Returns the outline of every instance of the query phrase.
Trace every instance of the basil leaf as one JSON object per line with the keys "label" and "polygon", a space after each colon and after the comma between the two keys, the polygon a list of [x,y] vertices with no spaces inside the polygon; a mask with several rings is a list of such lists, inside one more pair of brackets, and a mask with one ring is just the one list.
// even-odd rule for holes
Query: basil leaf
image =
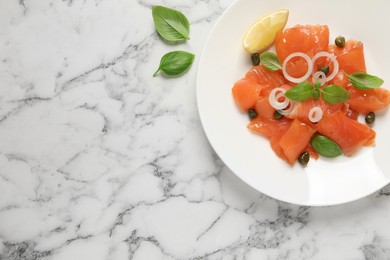
{"label": "basil leaf", "polygon": [[318,100],[320,97],[320,91],[318,89],[314,89],[313,92],[313,98],[314,100]]}
{"label": "basil leaf", "polygon": [[321,83],[317,80],[314,86],[313,94],[313,98],[314,100],[318,100],[320,97],[320,93]]}
{"label": "basil leaf", "polygon": [[183,51],[174,51],[172,52],[166,53],[161,59],[160,64],[157,70],[152,76],[156,76],[161,70],[164,74],[171,76],[177,76],[187,71],[187,70],[193,62],[195,57],[195,55],[191,53]]}
{"label": "basil leaf", "polygon": [[189,33],[190,25],[188,20],[185,15],[178,11],[168,8],[161,6],[152,6],[152,14],[155,26],[157,30],[161,37],[168,41],[172,42],[183,41],[189,39]]}
{"label": "basil leaf", "polygon": [[317,80],[314,87],[316,88],[314,89],[318,89],[317,90],[321,88],[321,83]]}
{"label": "basil leaf", "polygon": [[297,85],[290,89],[285,93],[285,96],[289,99],[295,101],[304,101],[310,98],[313,94],[313,87],[310,83],[306,82],[304,82],[297,84]]}
{"label": "basil leaf", "polygon": [[271,71],[276,71],[282,69],[278,58],[275,53],[269,52],[263,52],[260,56],[260,61],[262,65],[266,68]]}
{"label": "basil leaf", "polygon": [[325,157],[331,158],[336,157],[342,154],[342,151],[338,144],[326,137],[321,135],[317,135],[313,137],[312,137],[310,141],[311,144],[314,149],[321,155]]}
{"label": "basil leaf", "polygon": [[341,87],[337,85],[328,85],[321,90],[323,99],[328,103],[331,104],[336,104],[344,102],[349,99],[350,95],[348,91]]}
{"label": "basil leaf", "polygon": [[384,82],[383,80],[375,76],[367,74],[361,72],[358,72],[354,73],[350,74],[352,75],[347,75],[350,82],[357,88],[363,90],[367,90],[380,87]]}

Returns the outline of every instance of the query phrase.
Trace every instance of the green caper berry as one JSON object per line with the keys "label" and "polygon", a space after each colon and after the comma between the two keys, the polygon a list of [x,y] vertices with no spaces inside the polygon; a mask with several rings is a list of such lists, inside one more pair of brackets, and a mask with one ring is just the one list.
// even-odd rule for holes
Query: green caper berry
{"label": "green caper berry", "polygon": [[329,66],[325,66],[321,67],[320,71],[324,73],[326,75],[328,75],[329,71]]}
{"label": "green caper berry", "polygon": [[342,48],[345,46],[345,38],[341,36],[340,36],[335,39],[335,43],[337,47]]}
{"label": "green caper berry", "polygon": [[275,120],[276,118],[278,120],[283,118],[284,116],[277,111],[275,111],[273,116]]}
{"label": "green caper berry", "polygon": [[375,113],[373,112],[368,113],[365,117],[365,122],[368,124],[373,124],[375,121]]}
{"label": "green caper berry", "polygon": [[258,114],[256,111],[257,110],[251,109],[248,110],[248,115],[251,121],[252,120],[254,119],[257,118]]}
{"label": "green caper berry", "polygon": [[305,151],[306,152],[303,152],[299,155],[298,160],[298,161],[301,165],[306,166],[308,163],[310,159],[310,157],[309,153]]}
{"label": "green caper berry", "polygon": [[256,66],[260,64],[260,57],[258,53],[253,54],[251,56],[251,60],[253,65]]}

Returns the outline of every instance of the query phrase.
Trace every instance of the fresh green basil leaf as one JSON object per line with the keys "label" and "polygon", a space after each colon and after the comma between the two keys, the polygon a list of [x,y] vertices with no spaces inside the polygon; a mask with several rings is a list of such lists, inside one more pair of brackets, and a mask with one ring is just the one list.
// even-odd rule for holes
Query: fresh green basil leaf
{"label": "fresh green basil leaf", "polygon": [[348,76],[349,81],[357,88],[363,90],[367,90],[380,87],[384,82],[383,80],[375,76],[360,72],[356,72],[349,75]]}
{"label": "fresh green basil leaf", "polygon": [[304,101],[310,98],[313,94],[313,87],[310,83],[306,82],[304,82],[297,84],[297,85],[290,89],[285,93],[285,96],[289,99],[295,101]]}
{"label": "fresh green basil leaf", "polygon": [[319,89],[314,89],[313,92],[313,98],[314,100],[318,100],[320,97],[320,93]]}
{"label": "fresh green basil leaf", "polygon": [[314,89],[318,89],[317,90],[321,88],[321,83],[317,80],[314,87],[316,88]]}
{"label": "fresh green basil leaf", "polygon": [[310,142],[313,148],[321,155],[325,157],[331,158],[336,157],[342,154],[342,151],[338,144],[326,137],[321,135],[316,135],[311,138]]}
{"label": "fresh green basil leaf", "polygon": [[348,91],[341,87],[337,85],[329,85],[327,86],[326,86],[321,90],[323,99],[328,103],[331,104],[336,104],[344,102],[349,99],[350,95]]}
{"label": "fresh green basil leaf", "polygon": [[262,65],[266,68],[271,71],[276,71],[282,69],[278,58],[276,54],[271,52],[263,52],[260,56],[260,61]]}
{"label": "fresh green basil leaf", "polygon": [[314,100],[318,100],[320,97],[320,93],[321,83],[317,80],[314,86],[313,94],[313,98]]}
{"label": "fresh green basil leaf", "polygon": [[178,11],[168,8],[161,6],[152,6],[152,14],[155,26],[159,34],[166,40],[171,42],[184,41],[189,39],[189,35],[190,25],[188,20],[185,15]]}
{"label": "fresh green basil leaf", "polygon": [[166,54],[161,58],[160,64],[157,70],[153,75],[154,76],[155,76],[161,71],[165,74],[169,76],[178,76],[186,72],[193,62],[195,57],[195,55],[191,53],[183,51],[174,51]]}

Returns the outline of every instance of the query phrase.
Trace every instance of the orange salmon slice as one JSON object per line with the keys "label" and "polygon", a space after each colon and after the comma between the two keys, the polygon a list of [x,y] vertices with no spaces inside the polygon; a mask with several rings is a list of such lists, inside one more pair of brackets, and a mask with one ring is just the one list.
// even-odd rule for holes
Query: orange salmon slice
{"label": "orange salmon slice", "polygon": [[279,142],[279,144],[285,155],[288,163],[293,164],[297,159],[300,154],[307,146],[312,136],[316,131],[316,130],[312,128],[308,125],[302,122],[297,119],[295,119],[289,128],[282,137]]}
{"label": "orange salmon slice", "polygon": [[348,117],[347,117],[341,110],[337,112],[327,116],[322,119],[318,124],[318,132],[323,135],[328,137],[337,143],[340,147],[345,155],[350,156],[354,154],[361,146],[370,146],[374,145],[375,133],[371,128],[366,125],[360,123]]}

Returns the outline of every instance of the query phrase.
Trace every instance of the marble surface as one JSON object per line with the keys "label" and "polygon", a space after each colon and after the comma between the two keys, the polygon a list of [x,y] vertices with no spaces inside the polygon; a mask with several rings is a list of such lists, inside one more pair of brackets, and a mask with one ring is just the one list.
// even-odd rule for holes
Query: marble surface
{"label": "marble surface", "polygon": [[[210,146],[203,132],[198,115],[195,95],[197,62],[210,29],[232,0],[136,0],[68,0],[10,1],[2,0],[0,6],[0,259],[52,259],[93,260],[108,259],[246,259],[390,259],[390,187],[355,202],[334,207],[303,207],[277,201],[251,189],[226,168]],[[186,13],[191,23],[191,39],[183,45],[169,45],[160,40],[155,31],[151,15],[151,6],[157,3]],[[196,61],[188,73],[179,78],[152,77],[163,53],[179,49],[196,53]]]}

